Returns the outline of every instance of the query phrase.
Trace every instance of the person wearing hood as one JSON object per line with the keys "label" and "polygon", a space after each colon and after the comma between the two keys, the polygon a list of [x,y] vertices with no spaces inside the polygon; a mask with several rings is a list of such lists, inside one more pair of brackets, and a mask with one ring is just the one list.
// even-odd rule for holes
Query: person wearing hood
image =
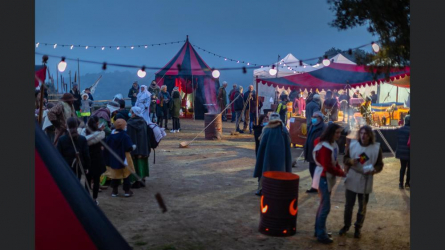
{"label": "person wearing hood", "polygon": [[157,110],[156,105],[157,107],[157,102],[160,90],[160,88],[156,83],[156,81],[152,81],[152,82],[150,85],[148,90],[151,94],[150,113],[150,118],[152,122],[156,123],[158,119],[157,118]]}
{"label": "person wearing hood", "polygon": [[80,112],[81,112],[81,117],[82,115],[84,123],[86,126],[87,122],[87,121],[91,114],[91,108],[93,104],[93,101],[89,99],[89,95],[86,93],[85,92],[82,96]]}
{"label": "person wearing hood", "polygon": [[135,106],[139,107],[142,111],[142,116],[147,123],[150,122],[150,110],[151,98],[151,94],[152,93],[148,92],[147,87],[146,85],[141,85],[140,90],[140,91],[137,95],[137,99],[135,105]]}
{"label": "person wearing hood", "polygon": [[[112,179],[110,185],[112,188],[112,197],[118,197],[118,188],[120,184],[123,178],[123,188],[125,192],[124,196],[129,197],[133,195],[133,193],[130,189],[130,185],[131,185],[129,177],[131,173],[135,171],[132,158],[130,152],[137,148],[135,144],[134,146],[130,137],[125,130],[127,126],[127,122],[122,119],[117,119],[114,124],[115,128],[111,134],[106,138],[106,143],[117,155],[119,159],[115,158],[115,156],[108,151],[109,150],[104,151],[104,155],[109,172],[110,179]],[[126,165],[121,164],[125,163]]]}
{"label": "person wearing hood", "polygon": [[410,188],[410,148],[408,144],[410,137],[410,115],[405,116],[405,125],[398,129],[397,133],[398,141],[396,151],[396,158],[400,159],[401,166],[400,170],[399,181],[399,189],[403,189],[405,174],[406,171],[406,175],[405,188]]}
{"label": "person wearing hood", "polygon": [[110,136],[111,132],[112,121],[114,121],[114,117],[115,113],[119,110],[119,105],[116,101],[112,101],[108,103],[106,107],[101,108],[95,111],[92,115],[97,116],[99,119],[100,124],[99,127],[103,127],[103,131],[105,132],[106,136]]}
{"label": "person wearing hood", "polygon": [[[80,180],[83,172],[88,175],[88,170],[90,166],[90,158],[89,149],[86,138],[83,136],[78,134],[78,127],[79,123],[77,117],[70,117],[67,121],[67,133],[60,137],[57,144],[57,149],[73,172],[78,178]],[[77,152],[79,154],[80,164],[78,161],[77,156]]]}
{"label": "person wearing hood", "polygon": [[139,86],[137,81],[135,81],[130,89],[128,94],[128,98],[131,98],[131,102],[132,106],[135,106],[135,104],[137,100],[137,96],[139,92]]}
{"label": "person wearing hood", "polygon": [[115,120],[119,119],[123,119],[127,122],[130,116],[129,113],[125,108],[125,101],[121,99],[120,98],[117,102],[119,103],[120,109],[116,112],[115,119]]}
{"label": "person wearing hood", "polygon": [[[313,157],[312,153],[315,146],[315,139],[321,136],[321,135],[326,128],[328,126],[323,122],[324,118],[323,114],[319,111],[317,111],[312,114],[311,120],[311,124],[308,128],[307,138],[304,145],[304,153],[305,161],[309,162],[309,169],[312,180],[314,177],[314,173],[316,166],[315,160]],[[317,189],[311,187],[311,188],[306,191],[308,193],[318,193]]]}
{"label": "person wearing hood", "polygon": [[60,100],[55,106],[48,110],[47,115],[49,120],[55,128],[55,134],[54,145],[57,145],[58,140],[66,131],[67,126],[66,123],[67,119],[71,117],[76,117],[75,110],[73,106],[74,101],[76,100],[71,93],[65,93]]}
{"label": "person wearing hood", "polygon": [[132,142],[136,145],[136,149],[131,152],[131,156],[133,161],[136,173],[142,180],[140,181],[130,175],[130,182],[133,183],[132,187],[134,188],[145,187],[145,178],[149,176],[149,163],[148,159],[150,152],[150,141],[148,137],[147,130],[147,124],[142,115],[142,110],[138,107],[132,107],[130,111],[131,118],[127,121],[127,133],[130,137]]}
{"label": "person wearing hood", "polygon": [[321,103],[320,96],[319,94],[314,94],[311,99],[311,100],[306,106],[306,111],[305,113],[307,121],[306,124],[307,128],[309,128],[311,124],[311,121],[313,113],[317,111],[320,111],[321,107]]}
{"label": "person wearing hood", "polygon": [[[258,178],[259,185],[258,190],[261,190],[261,180],[264,172],[269,171],[273,171],[292,172],[292,159],[290,147],[290,138],[289,133],[277,113],[271,113],[269,123],[264,127],[259,139],[260,139],[260,143],[258,149],[254,173],[252,176]],[[261,191],[258,191],[257,194],[261,195]]]}
{"label": "person wearing hood", "polygon": [[89,153],[91,162],[89,170],[87,175],[86,175],[88,183],[94,182],[93,183],[92,189],[93,193],[93,198],[97,205],[99,202],[97,201],[100,184],[100,177],[106,170],[101,141],[105,138],[105,132],[103,131],[103,127],[100,128],[99,118],[96,116],[91,116],[88,122],[86,127],[81,130],[81,135],[86,137],[89,149]]}

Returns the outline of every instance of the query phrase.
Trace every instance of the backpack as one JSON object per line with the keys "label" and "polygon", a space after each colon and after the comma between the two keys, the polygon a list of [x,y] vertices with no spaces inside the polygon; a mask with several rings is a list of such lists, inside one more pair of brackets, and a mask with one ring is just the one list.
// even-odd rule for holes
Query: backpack
{"label": "backpack", "polygon": [[[159,126],[156,124],[149,124],[151,125],[147,125],[147,135],[149,139],[149,148],[152,149],[153,149],[154,155],[154,159],[153,164],[155,164],[155,148],[160,144],[156,140],[154,132],[154,127]],[[152,125],[153,127],[153,128],[151,127]]]}

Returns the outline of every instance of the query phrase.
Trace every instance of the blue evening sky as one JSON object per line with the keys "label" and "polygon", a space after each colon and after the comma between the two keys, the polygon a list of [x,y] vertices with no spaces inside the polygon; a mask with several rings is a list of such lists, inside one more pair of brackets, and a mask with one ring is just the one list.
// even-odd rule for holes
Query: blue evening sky
{"label": "blue evening sky", "polygon": [[[299,59],[323,56],[324,52],[332,47],[343,49],[359,46],[378,39],[367,32],[364,26],[340,32],[327,24],[335,18],[326,0],[282,0],[278,1],[252,0],[123,0],[35,0],[35,42],[40,44],[36,52],[102,62],[163,67],[178,51],[184,42],[169,45],[130,49],[85,49],[76,48],[44,46],[43,43],[49,43],[83,45],[129,45],[159,43],[184,40],[188,34],[190,42],[212,52],[231,58],[258,64],[270,64],[276,62],[278,55],[285,56],[290,52]],[[253,70],[248,70],[246,75],[240,70],[221,72],[220,80],[239,84],[246,86],[252,82]],[[210,67],[237,67],[242,65],[219,58],[201,51],[197,51]],[[80,63],[81,74],[102,72],[101,65]],[[73,75],[77,68],[77,63],[68,61],[68,68],[63,74],[67,80],[69,69]],[[59,58],[49,58],[50,72],[54,75]],[[110,67],[106,70],[134,71],[136,81],[136,69]],[[155,71],[150,69],[146,77],[153,80]],[[41,64],[41,55],[36,55],[35,64]]]}

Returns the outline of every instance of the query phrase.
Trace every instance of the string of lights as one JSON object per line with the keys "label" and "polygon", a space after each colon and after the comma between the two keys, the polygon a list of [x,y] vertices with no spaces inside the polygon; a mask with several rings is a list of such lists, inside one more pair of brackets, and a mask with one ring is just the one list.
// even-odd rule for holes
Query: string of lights
{"label": "string of lights", "polygon": [[[135,68],[139,68],[137,74],[140,78],[144,78],[146,74],[145,70],[147,69],[156,70],[163,69],[159,67],[151,67],[123,64],[110,63],[76,59],[68,58],[62,56],[60,61],[58,65],[58,69],[60,72],[64,72],[67,65],[66,60],[69,60],[81,62],[94,64],[98,64],[102,65],[102,69],[106,71],[107,65],[112,66],[118,67]],[[222,56],[192,44],[192,46],[197,47],[197,48],[215,56],[222,58],[226,61],[235,61],[239,63],[247,64],[247,66],[230,68],[223,68],[213,69],[207,68],[191,69],[191,71],[198,71],[202,70],[207,71],[212,71],[212,76],[219,79],[220,73],[219,71],[232,70],[237,70],[242,69],[243,74],[247,73],[247,69],[256,69],[259,64],[252,64],[248,62],[237,60]],[[283,60],[276,63],[271,64],[269,72],[270,75],[276,75],[278,71],[274,67],[280,67],[282,68],[286,66]],[[43,55],[43,61],[45,64],[49,57],[60,58],[60,56],[48,55],[39,52],[35,52],[36,55]],[[306,65],[303,64],[303,61],[308,61],[317,60],[321,57],[313,57],[315,58],[304,59],[295,62],[299,62],[299,66],[295,67],[301,67],[306,68]],[[373,42],[372,41],[371,46],[374,52],[378,53],[380,49],[379,45]],[[331,62],[325,54],[322,62],[324,66],[329,66]],[[352,54],[352,50],[362,48],[370,44],[365,44],[348,50],[348,54]],[[288,69],[294,71],[294,73],[298,73],[296,68],[290,66],[287,66]],[[181,71],[181,65],[177,64],[178,71]],[[170,42],[171,44],[175,43],[186,42],[184,41],[179,41],[175,42]],[[58,44],[49,44],[56,48]],[[312,67],[317,67],[320,65],[317,63]],[[108,46],[111,47],[117,47],[118,50],[120,46]],[[36,49],[39,45],[39,43],[36,43]],[[78,47],[83,47],[82,45],[78,45]],[[71,45],[71,49],[72,49],[74,45]],[[141,45],[146,47],[149,45]],[[131,49],[135,48],[131,45]],[[101,47],[99,46],[92,46],[95,47]],[[169,43],[163,43],[166,45]],[[85,47],[87,50],[88,46]],[[104,50],[104,47],[101,48]],[[263,65],[260,66],[263,68]]]}
{"label": "string of lights", "polygon": [[130,48],[128,49],[142,48],[146,49],[149,47],[165,45],[169,45],[178,43],[185,42],[183,39],[182,41],[166,42],[162,43],[158,43],[139,45],[80,45],[68,44],[46,43],[42,43],[38,42],[35,44],[36,48],[39,48],[39,46],[52,46],[54,49],[62,47],[62,48],[66,47],[72,49],[76,48],[93,49],[99,49],[104,50],[108,48],[109,49],[117,49],[115,50],[125,49]]}

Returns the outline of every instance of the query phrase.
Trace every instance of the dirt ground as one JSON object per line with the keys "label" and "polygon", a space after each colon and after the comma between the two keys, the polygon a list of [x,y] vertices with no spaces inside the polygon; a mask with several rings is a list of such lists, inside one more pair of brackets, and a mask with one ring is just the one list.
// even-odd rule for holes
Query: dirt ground
{"label": "dirt ground", "polygon": [[[174,134],[168,133],[156,150],[156,165],[150,155],[150,175],[144,188],[134,189],[134,196],[129,198],[120,197],[112,198],[110,188],[99,193],[100,207],[105,213],[117,229],[134,249],[229,249],[355,249],[410,249],[410,191],[398,189],[398,180],[400,165],[398,160],[385,153],[384,170],[374,178],[374,192],[371,194],[361,239],[353,239],[353,227],[345,237],[338,237],[338,231],[343,225],[343,216],[345,199],[343,182],[339,179],[332,193],[331,210],[327,222],[327,229],[333,233],[334,243],[329,245],[319,244],[313,236],[316,210],[319,204],[318,194],[308,194],[304,191],[310,187],[311,179],[307,163],[299,162],[292,172],[300,176],[297,225],[297,234],[289,237],[273,237],[264,235],[258,232],[260,213],[260,198],[254,195],[257,187],[257,179],[252,177],[255,162],[254,141],[253,135],[246,134],[235,136],[229,135],[235,126],[229,122],[223,122],[223,140],[219,141],[204,140],[204,133],[188,148],[178,148],[180,142],[190,140],[204,127],[204,121],[189,120],[181,120],[182,132]],[[154,196],[159,192],[162,196],[169,210],[163,214]],[[294,159],[301,155],[302,149],[291,148]],[[357,204],[354,208],[353,223],[355,220]]]}

